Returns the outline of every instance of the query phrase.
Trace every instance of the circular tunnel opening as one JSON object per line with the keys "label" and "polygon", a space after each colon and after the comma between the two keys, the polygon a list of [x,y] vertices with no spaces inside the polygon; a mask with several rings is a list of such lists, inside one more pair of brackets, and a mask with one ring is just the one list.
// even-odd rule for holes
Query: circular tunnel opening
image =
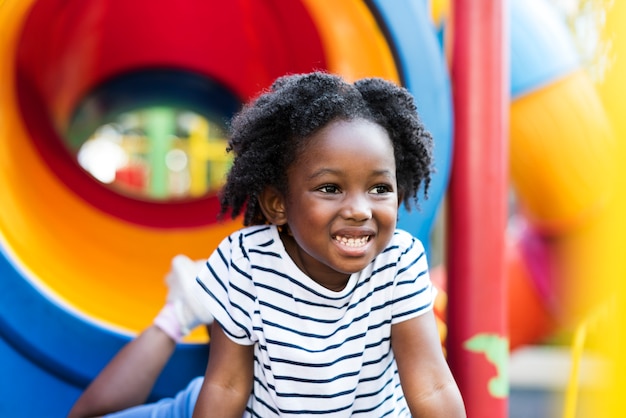
{"label": "circular tunnel opening", "polygon": [[240,105],[238,98],[220,84],[200,75],[180,70],[150,69],[123,75],[101,84],[81,100],[62,137],[65,145],[81,167],[94,178],[114,191],[130,198],[160,203],[202,198],[215,195],[221,186],[232,157],[226,153],[227,142],[225,136],[228,120]]}

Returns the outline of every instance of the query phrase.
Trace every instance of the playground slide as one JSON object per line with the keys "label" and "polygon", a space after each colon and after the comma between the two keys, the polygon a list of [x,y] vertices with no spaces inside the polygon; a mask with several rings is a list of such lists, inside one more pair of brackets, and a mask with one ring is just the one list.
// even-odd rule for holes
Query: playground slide
{"label": "playground slide", "polygon": [[[92,2],[49,0],[1,2],[0,78],[4,87],[0,91],[0,279],[0,362],[2,366],[0,414],[12,416],[63,416],[84,387],[119,348],[150,322],[167,294],[163,279],[171,257],[180,252],[195,258],[206,257],[223,236],[240,225],[237,221],[216,224],[217,202],[214,194],[191,201],[156,203],[130,199],[103,187],[80,169],[62,141],[78,108],[87,97],[93,105],[87,109],[94,118],[106,118],[113,105],[125,106],[110,92],[128,76],[133,87],[150,91],[151,70],[171,69],[206,80],[197,87],[205,90],[214,102],[198,104],[192,90],[179,99],[226,115],[281,74],[326,69],[352,79],[377,75],[405,84],[416,94],[424,121],[438,139],[439,174],[429,202],[423,205],[419,221],[411,221],[417,214],[403,215],[401,220],[426,242],[447,181],[451,131],[449,88],[445,65],[421,2],[374,3],[371,9],[362,1],[342,0],[333,2],[332,10],[315,1],[289,2],[230,2],[189,0],[175,5],[166,1]],[[154,389],[153,398],[171,394],[204,369],[207,352],[199,334],[178,349]]]}

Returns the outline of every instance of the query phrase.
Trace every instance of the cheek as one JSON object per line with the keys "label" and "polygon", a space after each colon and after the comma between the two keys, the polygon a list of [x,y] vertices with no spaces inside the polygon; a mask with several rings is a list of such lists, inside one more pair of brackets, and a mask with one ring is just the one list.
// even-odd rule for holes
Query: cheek
{"label": "cheek", "polygon": [[385,214],[381,216],[379,222],[391,231],[389,231],[392,235],[397,226],[398,218],[398,209],[397,205],[390,205],[383,213]]}
{"label": "cheek", "polygon": [[389,202],[381,208],[381,212],[385,218],[393,219],[393,223],[394,222],[396,221],[398,216],[399,204],[395,200]]}
{"label": "cheek", "polygon": [[293,226],[304,231],[318,230],[328,222],[328,209],[324,206],[312,200],[303,199],[297,204],[293,204],[288,207],[287,210],[288,223]]}

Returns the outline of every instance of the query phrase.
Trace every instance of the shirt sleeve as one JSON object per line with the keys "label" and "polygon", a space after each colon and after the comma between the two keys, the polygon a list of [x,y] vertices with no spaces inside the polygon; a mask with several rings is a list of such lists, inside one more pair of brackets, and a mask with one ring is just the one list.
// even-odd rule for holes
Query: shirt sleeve
{"label": "shirt sleeve", "polygon": [[401,252],[398,258],[396,276],[394,282],[392,317],[392,325],[421,315],[433,309],[437,291],[430,279],[426,252],[421,242],[407,233],[402,232],[399,237]]}
{"label": "shirt sleeve", "polygon": [[250,270],[250,262],[243,247],[243,234],[235,233],[222,241],[216,250],[212,253],[204,267],[198,273],[197,282],[199,286],[198,293],[198,299],[207,305],[211,313],[229,338],[240,345],[251,345],[255,343],[252,330],[252,318],[256,304],[256,296]]}

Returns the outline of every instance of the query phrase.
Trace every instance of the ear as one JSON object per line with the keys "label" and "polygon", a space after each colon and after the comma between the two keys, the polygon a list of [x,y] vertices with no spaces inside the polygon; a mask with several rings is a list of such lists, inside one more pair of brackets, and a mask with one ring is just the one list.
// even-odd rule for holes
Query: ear
{"label": "ear", "polygon": [[285,199],[282,193],[273,187],[267,186],[258,197],[258,202],[265,217],[271,224],[278,225],[283,225],[287,223]]}

